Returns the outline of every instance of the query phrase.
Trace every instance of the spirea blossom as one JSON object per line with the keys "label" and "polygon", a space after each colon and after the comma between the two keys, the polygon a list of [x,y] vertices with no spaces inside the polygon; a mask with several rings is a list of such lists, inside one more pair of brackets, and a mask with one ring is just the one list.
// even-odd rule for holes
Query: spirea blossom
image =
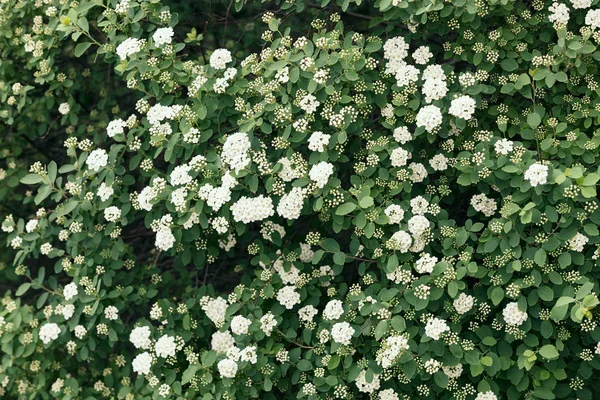
{"label": "spirea blossom", "polygon": [[342,301],[338,300],[330,300],[326,305],[323,311],[323,315],[324,319],[329,320],[337,320],[342,316],[344,312],[343,305]]}
{"label": "spirea blossom", "polygon": [[571,3],[574,9],[585,9],[590,7],[592,3],[592,0],[571,0]]}
{"label": "spirea blossom", "polygon": [[445,320],[435,317],[429,319],[425,327],[425,335],[435,340],[439,340],[441,336],[444,332],[451,330],[450,329]]}
{"label": "spirea blossom", "polygon": [[492,391],[489,391],[485,392],[479,392],[475,400],[498,400],[498,398]]}
{"label": "spirea blossom", "polygon": [[548,166],[540,163],[534,163],[526,170],[524,175],[524,179],[529,181],[532,187],[537,187],[535,186],[546,184],[548,175]]}
{"label": "spirea blossom", "polygon": [[254,198],[250,198],[243,196],[230,207],[233,217],[236,222],[242,222],[247,224],[252,222],[264,220],[274,215],[274,207],[271,198],[263,195],[260,195]]}
{"label": "spirea blossom", "polygon": [[152,358],[151,354],[147,352],[143,352],[135,357],[132,363],[132,367],[133,371],[140,374],[145,375],[149,374],[152,364]]}
{"label": "spirea blossom", "polygon": [[192,178],[189,174],[191,167],[185,163],[184,165],[176,166],[171,173],[169,179],[172,186],[184,185],[192,181]]}
{"label": "spirea blossom", "polygon": [[394,167],[401,167],[406,165],[408,161],[408,160],[411,156],[409,152],[404,149],[399,147],[393,150],[390,156],[391,164]]}
{"label": "spirea blossom", "polygon": [[528,316],[526,312],[521,312],[516,302],[511,303],[507,304],[503,311],[503,316],[505,321],[508,325],[515,326],[519,326],[523,324],[527,320]]}
{"label": "spirea blossom", "polygon": [[503,138],[499,140],[494,144],[494,148],[497,154],[502,155],[506,155],[511,154],[509,153],[513,151],[514,146],[514,142],[504,138]]}
{"label": "spirea blossom", "polygon": [[106,130],[107,132],[107,136],[112,138],[118,134],[122,134],[124,133],[124,129],[127,125],[127,123],[123,120],[119,118],[114,120],[109,123]]}
{"label": "spirea blossom", "polygon": [[86,159],[86,163],[89,169],[96,172],[107,165],[108,161],[108,156],[107,152],[103,149],[96,149],[91,152]]}
{"label": "spirea blossom", "polygon": [[393,135],[394,139],[395,140],[401,144],[405,144],[411,140],[412,136],[410,132],[407,127],[403,126],[404,127],[399,127],[395,128]]}
{"label": "spirea blossom", "polygon": [[429,220],[425,217],[421,215],[415,215],[409,219],[408,224],[408,228],[411,233],[416,236],[422,235],[429,227]]}
{"label": "spirea blossom", "polygon": [[393,234],[386,244],[387,247],[393,250],[397,250],[403,253],[407,253],[412,243],[412,239],[410,234],[404,231],[398,231]]}
{"label": "spirea blossom", "polygon": [[296,292],[295,287],[293,286],[285,286],[278,291],[276,297],[279,303],[287,309],[292,309],[295,305],[300,303],[300,294]]}
{"label": "spirea blossom", "polygon": [[354,328],[347,322],[345,321],[334,324],[331,330],[331,336],[334,342],[346,345],[350,345],[352,337],[355,331]]}
{"label": "spirea blossom", "polygon": [[68,301],[75,297],[78,293],[77,285],[74,281],[64,286],[63,290],[63,294],[66,300]]}
{"label": "spirea blossom", "polygon": [[143,44],[141,40],[134,38],[129,38],[120,43],[116,50],[117,54],[121,60],[126,60],[130,56],[140,51]]}
{"label": "spirea blossom", "polygon": [[475,111],[476,103],[474,99],[469,96],[463,95],[452,100],[451,105],[448,111],[453,116],[467,120],[470,120]]}
{"label": "spirea blossom", "polygon": [[441,125],[442,121],[442,114],[440,108],[434,105],[428,105],[421,108],[418,113],[416,117],[416,124],[420,127],[424,127],[427,132],[433,132],[437,127]]}
{"label": "spirea blossom", "polygon": [[478,195],[474,195],[471,199],[471,204],[476,211],[482,212],[485,216],[490,217],[494,215],[497,209],[497,204],[495,200],[491,198],[489,198],[484,194],[482,193]]}
{"label": "spirea blossom", "polygon": [[373,377],[371,381],[372,382],[368,382],[366,376],[366,371],[362,370],[359,374],[355,381],[355,383],[359,391],[365,393],[372,393],[380,388],[380,380],[378,374],[373,374]]}
{"label": "spirea blossom", "polygon": [[203,309],[210,320],[218,327],[219,327],[224,323],[226,310],[228,305],[226,300],[220,297],[216,297],[218,298],[211,299]]}
{"label": "spirea blossom", "polygon": [[109,206],[111,207],[107,207],[104,211],[104,218],[109,222],[116,222],[120,219],[121,215],[121,211],[118,207],[114,206]]}
{"label": "spirea blossom", "polygon": [[69,103],[65,102],[64,102],[60,104],[58,110],[60,114],[65,115],[69,113],[70,111],[70,107]]}
{"label": "spirea blossom", "polygon": [[420,258],[416,261],[415,265],[415,269],[418,273],[422,274],[429,273],[433,272],[435,266],[438,261],[437,257],[429,255],[428,253],[423,253]]}
{"label": "spirea blossom", "polygon": [[224,69],[226,68],[226,64],[232,61],[231,53],[229,50],[220,48],[222,49],[217,49],[211,54],[209,62],[211,67],[218,70]]}
{"label": "spirea blossom", "polygon": [[316,131],[311,134],[308,142],[308,146],[309,150],[313,151],[322,152],[326,150],[330,140],[331,136],[320,131]]}
{"label": "spirea blossom", "polygon": [[236,362],[228,358],[220,361],[217,365],[220,375],[224,378],[234,378],[236,375],[238,368],[238,366]]}
{"label": "spirea blossom", "polygon": [[570,250],[578,252],[583,252],[584,248],[584,246],[588,243],[589,239],[589,238],[582,234],[578,232],[575,236],[568,241],[568,245]]}
{"label": "spirea blossom", "polygon": [[54,340],[58,338],[61,331],[59,327],[56,323],[47,323],[42,325],[39,331],[39,337],[41,341],[45,344],[47,344]]}
{"label": "spirea blossom", "polygon": [[385,215],[388,217],[390,224],[397,224],[401,222],[401,221],[404,217],[404,211],[400,205],[393,204],[389,206],[384,210]]}
{"label": "spirea blossom", "polygon": [[[568,7],[564,4],[556,2],[553,3],[548,9],[551,13],[548,18],[550,22],[556,23],[560,25],[566,25],[569,20],[569,11]],[[588,24],[587,17],[586,18],[586,24]],[[589,16],[589,11],[588,14]]]}
{"label": "spirea blossom", "polygon": [[218,331],[213,334],[211,340],[211,349],[215,351],[220,354],[225,354],[234,345],[235,341],[233,337],[229,331],[222,332]]}
{"label": "spirea blossom", "polygon": [[251,323],[251,320],[242,316],[238,315],[234,317],[233,317],[230,328],[233,333],[237,335],[243,335],[248,333],[248,329]]}
{"label": "spirea blossom", "polygon": [[176,352],[176,347],[175,338],[171,336],[167,335],[162,335],[157,341],[155,345],[155,351],[157,356],[165,358],[175,356]]}
{"label": "spirea blossom", "polygon": [[167,27],[163,28],[158,28],[154,33],[152,37],[153,40],[156,47],[160,47],[166,44],[170,44],[174,35],[174,30],[170,27]]}
{"label": "spirea blossom", "polygon": [[454,300],[453,305],[458,314],[464,314],[471,310],[472,306],[473,308],[475,298],[473,296],[465,294],[466,293],[462,293]]}
{"label": "spirea blossom", "polygon": [[302,188],[294,187],[289,193],[285,194],[281,197],[280,201],[277,207],[277,212],[281,217],[292,220],[298,219],[300,216],[304,201],[304,194]]}
{"label": "spirea blossom", "polygon": [[137,327],[132,330],[129,337],[130,342],[138,349],[148,349],[151,344],[150,336],[151,336],[150,328],[147,326],[140,326],[142,327]]}
{"label": "spirea blossom", "polygon": [[322,188],[328,183],[330,177],[333,173],[333,164],[324,161],[312,166],[309,175],[310,179],[316,182],[317,187]]}
{"label": "spirea blossom", "polygon": [[228,165],[236,172],[238,172],[247,166],[251,160],[247,153],[250,149],[251,145],[247,134],[243,132],[237,132],[227,137],[222,150],[221,157],[224,163]]}

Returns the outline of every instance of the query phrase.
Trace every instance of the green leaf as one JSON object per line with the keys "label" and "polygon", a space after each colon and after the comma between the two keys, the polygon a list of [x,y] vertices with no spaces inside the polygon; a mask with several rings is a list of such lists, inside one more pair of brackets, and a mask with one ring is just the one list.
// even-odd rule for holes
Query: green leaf
{"label": "green leaf", "polygon": [[538,113],[534,112],[531,112],[527,117],[527,122],[530,127],[534,129],[538,127],[540,125],[541,121],[541,117]]}
{"label": "green leaf", "polygon": [[356,209],[356,204],[351,202],[347,202],[339,206],[338,207],[335,212],[336,215],[346,215],[350,213]]}
{"label": "green leaf", "polygon": [[38,174],[31,173],[26,175],[19,181],[23,184],[27,184],[30,185],[37,184],[41,182],[42,182],[42,177]]}
{"label": "green leaf", "polygon": [[94,43],[88,42],[83,42],[78,44],[77,44],[74,50],[74,53],[75,57],[79,57],[78,58],[86,52],[86,50]]}
{"label": "green leaf", "polygon": [[518,68],[518,64],[515,60],[510,58],[505,58],[507,59],[502,60],[501,64],[500,64],[503,70],[504,69],[506,71],[511,72],[517,69]]}
{"label": "green leaf", "polygon": [[312,370],[312,365],[310,361],[305,359],[301,359],[303,360],[299,360],[297,366],[298,370],[303,371],[307,371]]}
{"label": "green leaf", "polygon": [[27,282],[20,285],[15,294],[18,298],[19,297],[26,293],[29,288],[31,287],[31,283]]}
{"label": "green leaf", "polygon": [[492,291],[491,295],[491,299],[493,304],[496,305],[500,304],[504,298],[504,290],[500,287],[495,287]]}
{"label": "green leaf", "polygon": [[539,351],[539,354],[543,357],[549,360],[559,359],[559,353],[555,346],[553,345],[546,345],[542,347],[541,347]]}
{"label": "green leaf", "polygon": [[200,370],[201,366],[199,365],[191,365],[183,372],[182,377],[182,381],[180,382],[184,385],[190,382],[195,375],[198,370]]}

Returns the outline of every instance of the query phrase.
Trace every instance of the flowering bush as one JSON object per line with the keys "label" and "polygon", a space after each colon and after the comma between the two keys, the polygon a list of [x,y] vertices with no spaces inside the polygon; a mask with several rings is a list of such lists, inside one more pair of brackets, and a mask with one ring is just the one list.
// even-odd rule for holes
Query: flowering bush
{"label": "flowering bush", "polygon": [[0,318],[0,393],[4,398],[235,399],[263,398],[352,399],[594,399],[600,387],[599,277],[600,242],[597,185],[600,178],[600,86],[600,4],[599,0],[510,2],[506,1],[306,0],[170,2],[166,0],[2,0],[0,70],[2,133],[0,207],[4,240]]}

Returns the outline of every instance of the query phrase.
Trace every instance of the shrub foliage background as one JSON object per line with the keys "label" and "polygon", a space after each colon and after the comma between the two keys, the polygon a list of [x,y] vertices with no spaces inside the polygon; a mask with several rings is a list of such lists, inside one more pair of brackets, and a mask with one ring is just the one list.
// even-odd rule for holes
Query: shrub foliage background
{"label": "shrub foliage background", "polygon": [[244,399],[248,398],[373,399],[594,399],[599,389],[598,262],[599,115],[600,7],[597,0],[552,1],[307,0],[258,2],[206,0],[196,2],[112,0],[2,0],[1,7],[0,117],[2,121],[0,207],[5,248],[2,252],[0,323],[0,392],[4,398],[156,398]]}

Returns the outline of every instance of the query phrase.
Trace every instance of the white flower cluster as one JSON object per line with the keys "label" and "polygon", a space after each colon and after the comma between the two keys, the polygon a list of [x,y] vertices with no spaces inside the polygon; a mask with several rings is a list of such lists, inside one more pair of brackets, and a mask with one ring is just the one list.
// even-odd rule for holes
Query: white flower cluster
{"label": "white flower cluster", "polygon": [[143,352],[135,357],[132,363],[132,367],[133,371],[137,373],[142,375],[146,375],[150,373],[151,368],[153,359],[151,354],[148,352]]}
{"label": "white flower cluster", "polygon": [[475,299],[473,296],[465,294],[466,293],[462,293],[454,300],[453,305],[458,314],[462,315],[466,313],[471,310],[474,304]]}
{"label": "white flower cluster", "polygon": [[123,134],[124,132],[124,128],[128,125],[125,121],[120,118],[114,120],[109,123],[106,130],[107,132],[107,136],[111,138],[117,135],[118,134]]}
{"label": "white flower cluster", "polygon": [[227,137],[222,150],[221,157],[223,162],[227,164],[237,173],[244,168],[249,165],[250,161],[251,161],[248,152],[251,147],[250,141],[247,134],[243,132],[237,132]]}
{"label": "white flower cluster", "polygon": [[235,342],[234,338],[229,331],[222,332],[218,331],[212,334],[211,341],[211,349],[220,354],[226,354],[230,348],[234,346]]}
{"label": "white flower cluster", "polygon": [[279,303],[287,309],[292,309],[296,304],[300,304],[300,294],[296,291],[294,286],[285,286],[279,290],[276,297]]}
{"label": "white flower cluster", "polygon": [[586,15],[585,20],[585,24],[589,26],[593,29],[595,29],[600,28],[600,9],[597,9],[593,10],[589,10]]}
{"label": "white flower cluster", "polygon": [[491,391],[486,391],[488,392],[479,392],[475,400],[498,400],[497,396]]}
{"label": "white flower cluster", "polygon": [[116,51],[117,55],[119,56],[121,60],[126,60],[130,56],[140,51],[142,46],[144,45],[144,41],[139,39],[133,38],[128,38],[121,43],[117,46]]}
{"label": "white flower cluster", "polygon": [[393,204],[389,206],[384,210],[384,214],[388,217],[390,224],[399,224],[404,217],[404,212],[403,208],[399,205],[395,204]]}
{"label": "white flower cluster", "polygon": [[518,307],[518,303],[514,302],[507,304],[503,311],[503,316],[505,321],[508,325],[515,326],[519,326],[523,324],[527,320],[528,316],[526,312],[522,312]]}
{"label": "white flower cluster", "polygon": [[170,27],[167,27],[163,28],[158,28],[154,33],[152,37],[155,45],[156,47],[160,47],[167,44],[170,44],[174,35],[174,30]]}
{"label": "white flower cluster", "polygon": [[467,95],[463,95],[452,100],[451,105],[448,111],[453,116],[467,120],[470,120],[475,111],[476,103],[474,99]]}
{"label": "white flower cluster", "polygon": [[408,252],[411,246],[412,242],[412,238],[410,234],[404,231],[398,231],[393,234],[386,244],[387,247],[393,250],[397,250],[403,253]]}
{"label": "white flower cluster", "polygon": [[514,146],[514,142],[510,140],[503,138],[499,140],[494,144],[494,148],[497,154],[502,155],[506,155],[510,154],[513,150]]}
{"label": "white flower cluster", "polygon": [[313,114],[316,110],[320,104],[320,103],[316,98],[315,96],[311,94],[307,94],[301,99],[299,103],[299,107],[304,111],[309,114]]}
{"label": "white flower cluster", "polygon": [[[557,24],[562,26],[567,24],[569,20],[569,11],[568,7],[564,4],[556,2],[552,2],[554,3],[547,9],[552,13],[549,16],[549,21]],[[586,19],[586,25],[587,23],[587,17]]]}
{"label": "white flower cluster", "polygon": [[107,152],[103,149],[96,149],[91,152],[86,159],[86,163],[89,169],[93,171],[98,172],[102,168],[106,166],[108,162],[108,156]]}
{"label": "white flower cluster", "polygon": [[571,1],[573,8],[578,9],[585,9],[590,7],[592,3],[592,0],[571,0]]}
{"label": "white flower cluster", "polygon": [[330,300],[326,305],[323,311],[323,315],[324,319],[329,320],[337,320],[342,316],[344,312],[343,305],[342,301],[338,300]]}
{"label": "white flower cluster", "polygon": [[416,119],[416,124],[420,127],[424,127],[427,132],[433,132],[437,127],[441,125],[442,121],[442,114],[440,108],[434,105],[428,105],[421,108],[417,114]]}
{"label": "white flower cluster", "polygon": [[486,216],[490,217],[494,215],[497,209],[497,204],[495,200],[491,198],[488,198],[485,194],[481,193],[473,196],[471,200],[471,204],[476,211],[481,212]]}
{"label": "white flower cluster", "polygon": [[333,173],[333,164],[323,161],[319,163],[314,165],[313,165],[309,173],[310,179],[314,181],[319,188],[323,188],[328,182],[330,177]]}
{"label": "white flower cluster", "polygon": [[569,249],[578,252],[583,252],[584,248],[584,246],[588,243],[589,239],[589,238],[582,234],[578,232],[575,236],[568,241],[568,243]]}
{"label": "white flower cluster", "polygon": [[402,126],[404,127],[399,127],[395,128],[393,135],[394,139],[401,144],[405,144],[411,140],[412,140],[412,135],[408,129],[409,128]]}
{"label": "white flower cluster", "polygon": [[316,131],[311,134],[308,142],[308,146],[309,150],[318,152],[322,152],[326,150],[330,140],[331,136],[320,131]]}
{"label": "white flower cluster", "polygon": [[224,69],[226,68],[226,64],[232,61],[231,53],[229,50],[220,48],[222,49],[216,49],[211,55],[209,61],[211,67],[218,70]]}
{"label": "white flower cluster", "polygon": [[165,251],[171,248],[175,243],[175,237],[172,232],[170,226],[172,222],[172,217],[169,215],[164,215],[161,219],[157,225],[155,242],[155,246],[161,250]]}
{"label": "white flower cluster", "polygon": [[226,300],[220,297],[218,297],[202,303],[203,304],[202,308],[205,312],[208,318],[219,328],[224,324],[225,320],[225,315],[228,305]]}
{"label": "white flower cluster", "polygon": [[78,290],[76,282],[72,282],[64,286],[63,291],[64,298],[68,301],[75,297],[78,293]]}
{"label": "white flower cluster", "polygon": [[355,381],[355,383],[359,391],[365,393],[372,393],[380,388],[380,380],[378,374],[373,374],[373,378],[372,378],[371,382],[368,382],[366,376],[367,375],[365,370],[362,370],[359,374]]}
{"label": "white flower cluster", "polygon": [[120,219],[121,215],[121,211],[118,207],[114,206],[111,206],[104,209],[104,218],[109,222],[116,222]]}
{"label": "white flower cluster", "polygon": [[408,161],[411,157],[411,153],[400,147],[393,150],[390,156],[391,165],[394,167],[401,167],[406,165]]}
{"label": "white flower cluster", "polygon": [[247,224],[252,222],[264,220],[274,215],[274,209],[272,199],[263,195],[260,195],[254,198],[249,198],[245,196],[241,197],[238,201],[231,205],[230,209],[233,217],[236,222],[242,222]]}
{"label": "white flower cluster", "polygon": [[155,345],[155,352],[158,357],[165,358],[175,356],[176,352],[177,345],[173,336],[166,335],[162,335],[157,341]]}
{"label": "white flower cluster", "polygon": [[47,344],[54,340],[58,338],[61,331],[59,327],[56,323],[47,323],[42,325],[39,331],[39,337],[41,341],[45,344]]}
{"label": "white flower cluster", "polygon": [[439,340],[441,336],[444,332],[451,330],[450,329],[445,320],[435,317],[431,317],[428,321],[425,327],[425,335],[435,340]]}
{"label": "white flower cluster", "polygon": [[150,336],[151,336],[150,328],[147,326],[140,326],[142,327],[137,327],[132,330],[129,337],[130,342],[138,349],[149,349],[151,344]]}
{"label": "white flower cluster", "polygon": [[427,253],[423,253],[420,258],[416,261],[415,268],[416,271],[421,274],[429,273],[433,272],[435,266],[438,261],[438,258]]}
{"label": "white flower cluster", "polygon": [[532,187],[537,187],[535,186],[546,184],[548,175],[548,166],[538,162],[529,166],[529,168],[525,171],[524,175],[524,179],[528,180]]}
{"label": "white flower cluster", "polygon": [[294,220],[300,217],[300,216],[304,201],[304,193],[303,189],[298,187],[294,187],[289,193],[284,194],[281,198],[279,203],[277,207],[277,213],[282,217],[287,219]]}
{"label": "white flower cluster", "polygon": [[244,335],[248,333],[248,329],[251,324],[252,321],[249,319],[239,315],[236,315],[236,316],[232,318],[230,327],[232,332],[237,335]]}
{"label": "white flower cluster", "polygon": [[340,322],[333,325],[331,329],[331,335],[334,342],[339,343],[343,345],[350,345],[352,337],[356,331],[348,322],[344,321],[345,322]]}
{"label": "white flower cluster", "polygon": [[405,351],[409,349],[408,340],[405,336],[398,335],[394,335],[385,339],[377,353],[376,358],[377,363],[382,367],[386,369],[392,367],[403,353]]}

